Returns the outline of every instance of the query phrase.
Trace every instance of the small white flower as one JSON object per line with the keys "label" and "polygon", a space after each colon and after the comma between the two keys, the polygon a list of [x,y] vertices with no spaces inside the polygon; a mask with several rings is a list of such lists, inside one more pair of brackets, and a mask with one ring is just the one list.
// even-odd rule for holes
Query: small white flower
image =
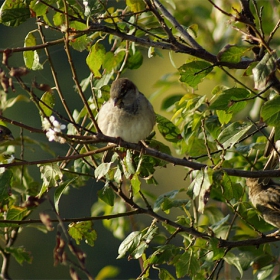
{"label": "small white flower", "polygon": [[46,134],[47,137],[49,141],[55,141],[60,143],[64,143],[67,141],[62,137],[57,135],[57,133],[60,133],[61,131],[62,130],[66,128],[67,127],[63,124],[60,124],[55,118],[54,116],[50,116],[49,119],[45,118],[43,119],[42,124],[43,129],[47,131]]}
{"label": "small white flower", "polygon": [[53,129],[49,129],[46,133],[46,135],[49,140],[50,141],[51,141],[55,140],[56,136],[56,134],[54,130]]}
{"label": "small white flower", "polygon": [[51,124],[49,120],[46,118],[44,118],[42,122],[42,126],[43,130],[47,130],[51,128]]}

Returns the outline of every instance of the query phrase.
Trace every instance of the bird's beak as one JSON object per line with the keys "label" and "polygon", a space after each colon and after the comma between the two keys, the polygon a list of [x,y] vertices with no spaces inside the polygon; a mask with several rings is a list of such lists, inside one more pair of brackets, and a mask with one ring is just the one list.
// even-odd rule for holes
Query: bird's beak
{"label": "bird's beak", "polygon": [[114,105],[114,107],[120,104],[121,103],[121,99],[119,98],[115,98],[113,99]]}
{"label": "bird's beak", "polygon": [[9,141],[14,140],[14,138],[12,134],[8,135],[6,135],[4,136],[4,140],[11,140]]}

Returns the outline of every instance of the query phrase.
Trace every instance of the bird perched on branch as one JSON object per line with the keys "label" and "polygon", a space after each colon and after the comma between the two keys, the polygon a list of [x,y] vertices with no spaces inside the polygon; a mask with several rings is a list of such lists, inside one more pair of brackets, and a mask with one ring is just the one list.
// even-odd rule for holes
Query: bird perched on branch
{"label": "bird perched on branch", "polygon": [[[249,188],[249,197],[253,205],[261,214],[264,220],[268,223],[280,229],[280,185],[278,185],[269,178],[249,178],[246,180],[246,184]],[[267,162],[263,170],[273,170],[279,163],[280,140],[276,141],[274,149],[272,150]]]}
{"label": "bird perched on branch", "polygon": [[2,125],[0,125],[0,142],[6,141],[9,140],[13,140],[14,138],[11,131],[6,127]]}
{"label": "bird perched on branch", "polygon": [[98,125],[102,133],[108,136],[115,137],[119,137],[128,142],[137,143],[141,140],[144,140],[151,132],[155,124],[156,118],[153,107],[146,97],[140,92],[138,90],[134,83],[125,78],[120,78],[112,83],[110,94],[110,99],[100,109],[98,117]]}

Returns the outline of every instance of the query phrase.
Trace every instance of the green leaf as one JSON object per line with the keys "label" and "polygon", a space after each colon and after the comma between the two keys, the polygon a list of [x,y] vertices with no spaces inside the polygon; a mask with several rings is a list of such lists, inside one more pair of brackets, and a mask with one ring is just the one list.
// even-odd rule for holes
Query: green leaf
{"label": "green leaf", "polygon": [[55,104],[55,97],[53,93],[49,91],[46,91],[42,96],[40,100],[43,101],[39,103],[39,105],[41,109],[44,113],[43,116],[50,117],[52,115],[53,111],[54,110],[52,110]]}
{"label": "green leaf", "polygon": [[28,1],[16,0],[6,0],[2,5],[0,11],[0,23],[1,23],[7,26],[12,26],[14,27],[19,25],[24,22],[29,18],[30,18],[30,13],[28,5]]}
{"label": "green leaf", "polygon": [[141,181],[140,181],[137,173],[135,173],[132,178],[130,182],[131,182],[133,193],[134,195],[138,193],[139,193],[141,184]]}
{"label": "green leaf", "polygon": [[157,126],[161,134],[167,141],[177,143],[180,141],[181,141],[182,137],[178,128],[170,121],[166,118],[162,116],[157,114]]}
{"label": "green leaf", "polygon": [[175,278],[166,270],[161,268],[159,269],[159,273],[158,275],[160,280],[175,280]]}
{"label": "green leaf", "polygon": [[261,109],[261,116],[263,119],[263,121],[272,126],[279,126],[280,114],[280,96],[276,95],[273,99],[268,101],[265,103],[264,104]]}
{"label": "green leaf", "polygon": [[99,71],[104,61],[106,53],[105,47],[101,44],[97,43],[92,46],[92,47],[89,54],[86,59],[86,62],[90,69],[93,73],[96,78],[101,78],[101,74]]}
{"label": "green leaf", "polygon": [[[85,35],[83,35],[75,38],[68,43],[76,50],[81,52],[87,49],[90,45],[92,41],[89,36]],[[89,27],[84,23],[76,21],[70,21],[69,27],[73,30],[77,31],[83,31],[87,29]]]}
{"label": "green leaf", "polygon": [[1,100],[2,102],[2,107],[4,111],[7,108],[9,108],[13,107],[14,104],[21,101],[28,102],[30,102],[30,98],[26,97],[28,96],[20,95],[20,94],[13,98],[9,98],[5,103],[3,99]]}
{"label": "green leaf", "polygon": [[233,114],[231,113],[226,113],[225,111],[221,110],[217,110],[216,113],[218,117],[219,121],[222,125],[227,124],[229,123],[233,116]]}
{"label": "green leaf", "polygon": [[225,223],[229,220],[230,216],[231,215],[226,215],[225,217],[216,223],[215,223],[210,226],[211,230],[215,233],[217,233],[221,227],[223,227]]}
{"label": "green leaf", "polygon": [[[264,280],[269,279],[269,277],[272,273],[275,268],[275,265],[270,264],[270,265],[263,267],[259,270],[256,273],[256,277],[257,277],[256,279],[260,280]],[[272,279],[276,280],[275,278]]]}
{"label": "green leaf", "polygon": [[234,182],[232,182],[231,178],[225,173],[222,174],[222,177],[220,176],[221,174],[220,172],[215,172],[214,175],[215,175],[213,178],[218,186],[222,186],[222,197],[230,201],[230,200],[234,199],[239,200],[241,196],[242,196],[244,191],[242,186],[238,183]]}
{"label": "green leaf", "polygon": [[[156,140],[152,139],[149,143],[149,146],[157,150],[167,154],[170,155],[171,155],[171,152],[170,147],[169,147],[166,145]],[[161,162],[163,162],[162,160]]]}
{"label": "green leaf", "polygon": [[241,61],[241,59],[245,52],[250,51],[248,50],[252,49],[244,46],[228,45],[227,45],[218,53],[217,58],[220,61],[224,62],[237,63]]}
{"label": "green leaf", "polygon": [[237,268],[240,274],[240,275],[242,279],[243,274],[243,270],[241,265],[240,263],[240,259],[233,254],[234,253],[228,252],[224,257],[224,259],[228,264],[233,265]]}
{"label": "green leaf", "polygon": [[271,53],[267,52],[262,59],[252,71],[255,84],[255,89],[262,90],[263,90],[267,87],[272,83],[272,79],[270,79],[270,77],[274,72],[276,68],[277,55],[275,51]]}
{"label": "green leaf", "polygon": [[37,15],[36,16],[36,17],[43,16],[47,13],[48,8],[49,7],[40,1],[34,0],[32,0],[30,3],[30,10]]}
{"label": "green leaf", "polygon": [[58,181],[62,179],[63,175],[59,167],[56,163],[49,163],[51,164],[37,165],[40,167],[41,177],[43,181],[43,184],[40,192],[39,197],[49,188],[58,186]]}
{"label": "green leaf", "polygon": [[187,140],[186,143],[185,153],[191,156],[196,157],[194,156],[199,156],[206,153],[207,152],[206,150],[205,143],[203,139],[198,139],[197,136],[196,131],[194,131]]}
{"label": "green leaf", "polygon": [[234,146],[247,132],[251,129],[252,125],[246,123],[242,124],[238,123],[240,122],[236,122],[231,124],[222,131],[218,137],[218,141],[225,147],[223,148],[230,148]]}
{"label": "green leaf", "polygon": [[183,65],[178,69],[180,74],[180,81],[186,83],[190,86],[192,87],[196,87],[203,79],[206,76],[211,72],[213,68],[212,68],[210,63],[203,61],[192,61],[194,62],[187,63]]}
{"label": "green leaf", "polygon": [[215,99],[212,103],[211,101],[210,109],[219,110],[223,110],[227,112],[228,113],[236,113],[243,109],[246,105],[248,101],[240,101],[250,96],[250,92],[248,90],[241,88],[232,88],[230,89],[224,90],[221,94],[215,95]]}
{"label": "green leaf", "polygon": [[193,186],[193,192],[194,198],[197,197],[199,198],[198,205],[198,211],[201,213],[205,212],[204,211],[205,206],[208,201],[209,197],[210,189],[213,182],[213,177],[212,179],[213,174],[213,170],[209,168],[204,169],[206,170],[197,171],[196,174],[195,178],[192,184]]}
{"label": "green leaf", "polygon": [[96,180],[98,180],[105,176],[109,171],[111,166],[112,162],[108,162],[110,163],[102,163],[96,168],[94,173]]}
{"label": "green leaf", "polygon": [[7,169],[2,173],[0,175],[0,205],[4,203],[7,198],[9,198],[10,195],[11,181],[13,177],[13,174],[11,170],[7,170]]}
{"label": "green leaf", "polygon": [[200,268],[200,265],[193,251],[189,247],[189,250],[182,254],[175,264],[176,270],[176,276],[179,278],[181,278],[185,276],[186,275],[194,276]]}
{"label": "green leaf", "polygon": [[98,193],[98,197],[107,204],[111,206],[115,205],[114,204],[115,195],[113,191],[109,186],[105,185],[102,189],[97,192]]}
{"label": "green leaf", "polygon": [[68,231],[70,235],[74,240],[75,238],[76,243],[79,244],[81,240],[85,240],[85,242],[91,246],[94,246],[94,243],[97,238],[97,234],[95,230],[93,228],[93,222],[91,221],[81,221],[83,222],[71,223],[68,227]]}
{"label": "green leaf", "polygon": [[150,264],[163,264],[169,262],[175,255],[179,254],[179,249],[173,245],[169,244],[167,245],[163,245],[158,247],[156,251],[151,255],[147,261]]}
{"label": "green leaf", "polygon": [[[24,51],[23,54],[24,62],[27,68],[34,70],[39,70],[43,69],[43,65],[40,64],[39,60],[39,56],[37,51],[35,50],[33,51]],[[24,47],[32,47],[37,45],[35,36],[33,35],[33,31],[31,32],[29,32],[25,38],[24,43]]]}
{"label": "green leaf", "polygon": [[132,51],[129,52],[129,54],[126,65],[127,68],[133,70],[133,69],[137,69],[142,65],[143,61],[143,57],[142,53],[138,50],[136,50],[135,53],[132,53]]}
{"label": "green leaf", "polygon": [[165,199],[164,197],[163,203],[161,205],[161,209],[167,213],[169,213],[169,211],[168,210],[175,207],[179,207],[187,205],[190,201],[187,199],[181,199],[173,200],[167,197]]}
{"label": "green leaf", "polygon": [[27,216],[30,212],[31,211],[26,208],[17,206],[12,206],[9,210],[8,208],[6,219],[9,220],[13,220],[20,221]]}
{"label": "green leaf", "polygon": [[95,278],[95,280],[104,280],[114,278],[119,274],[120,270],[119,268],[114,266],[109,265],[104,267],[99,271],[99,272]]}
{"label": "green leaf", "polygon": [[153,211],[157,212],[157,211],[161,209],[161,206],[165,199],[166,198],[175,198],[175,197],[178,193],[180,191],[176,190],[172,190],[174,191],[171,191],[167,193],[165,193],[159,196],[155,202],[153,207]]}
{"label": "green leaf", "polygon": [[114,52],[108,52],[106,53],[103,65],[102,65],[105,70],[106,68],[106,72],[110,72],[118,67],[122,61],[125,55],[125,52],[121,51],[123,52],[112,53]]}
{"label": "green leaf", "polygon": [[176,94],[178,95],[173,95],[168,97],[164,99],[163,99],[161,107],[161,110],[171,111],[175,106],[175,103],[180,101],[181,99],[184,95],[180,94]]}
{"label": "green leaf", "polygon": [[209,251],[210,250],[212,249],[213,255],[211,259],[213,261],[223,258],[224,254],[224,250],[225,250],[224,248],[220,248],[218,242],[219,242],[218,239],[211,238],[210,241]]}
{"label": "green leaf", "polygon": [[133,160],[133,156],[131,151],[129,150],[126,151],[126,156],[123,161],[123,170],[126,177],[128,179],[136,172]]}
{"label": "green leaf", "polygon": [[6,247],[5,250],[8,253],[12,255],[19,264],[22,264],[23,262],[32,263],[32,259],[33,259],[30,252],[27,252],[25,248],[21,247]]}
{"label": "green leaf", "polygon": [[212,115],[207,118],[205,122],[205,127],[207,131],[208,131],[213,138],[213,139],[217,139],[217,138],[221,131],[221,126],[219,121],[217,117],[218,116]]}
{"label": "green leaf", "polygon": [[60,182],[58,187],[56,189],[54,193],[54,202],[55,208],[58,214],[59,212],[59,203],[61,196],[63,193],[69,186],[72,183],[76,180],[77,180],[77,177],[74,177],[74,178],[66,180],[67,181]]}
{"label": "green leaf", "polygon": [[141,0],[126,0],[126,4],[130,9],[133,13],[136,13],[141,11],[145,9],[145,3]]}
{"label": "green leaf", "polygon": [[130,233],[120,245],[118,251],[118,255],[117,259],[123,258],[127,253],[130,253],[134,251],[135,249],[139,244],[141,240],[142,234],[140,231],[135,231],[131,233]]}

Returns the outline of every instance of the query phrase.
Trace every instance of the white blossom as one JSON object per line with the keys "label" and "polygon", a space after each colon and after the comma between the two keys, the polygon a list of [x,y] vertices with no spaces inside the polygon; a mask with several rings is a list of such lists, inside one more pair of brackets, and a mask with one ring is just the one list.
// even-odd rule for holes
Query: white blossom
{"label": "white blossom", "polygon": [[57,135],[57,133],[59,133],[67,127],[63,124],[60,124],[55,118],[54,116],[50,116],[48,120],[48,118],[44,118],[42,122],[42,126],[45,131],[46,131],[46,135],[49,141],[53,141],[61,143],[65,143],[67,141],[62,137]]}

